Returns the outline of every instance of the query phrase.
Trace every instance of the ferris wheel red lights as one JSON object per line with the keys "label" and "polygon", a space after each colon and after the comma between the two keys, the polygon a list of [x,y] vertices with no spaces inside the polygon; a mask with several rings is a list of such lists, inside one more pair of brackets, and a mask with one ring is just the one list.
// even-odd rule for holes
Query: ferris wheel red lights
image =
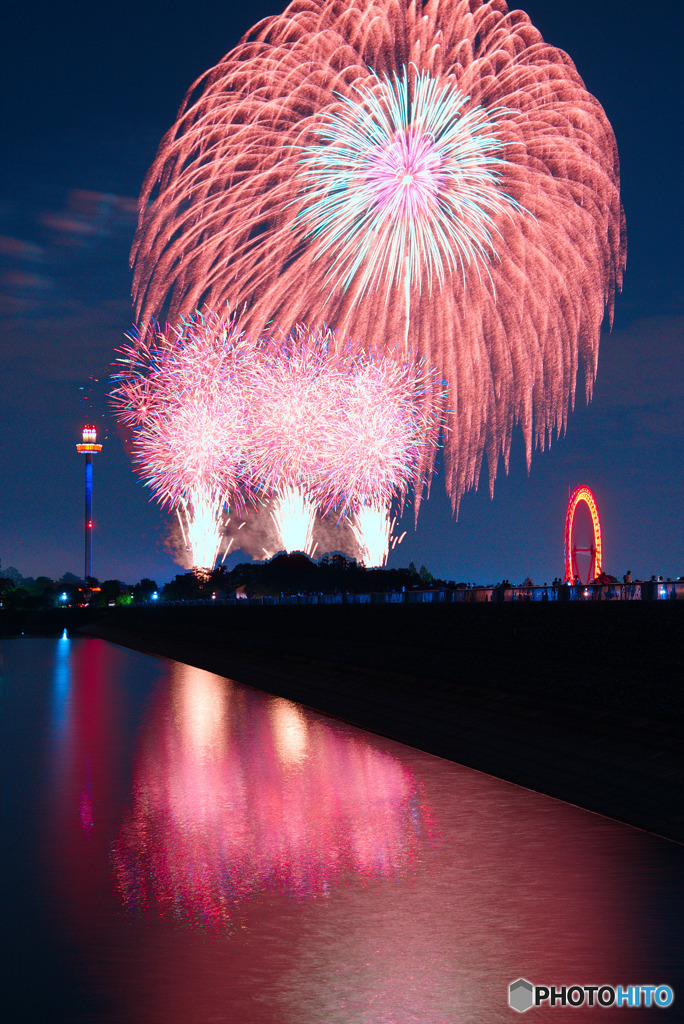
{"label": "ferris wheel red lights", "polygon": [[[565,557],[565,579],[571,582],[580,575],[576,558],[577,553],[589,553],[591,557],[586,583],[592,582],[601,572],[602,560],[602,547],[600,523],[597,505],[594,495],[587,485],[579,485],[570,496],[565,523],[564,553]],[[572,534],[575,514],[578,504],[584,501],[588,507],[591,517],[593,529],[593,545],[589,548],[578,548],[572,544]]]}

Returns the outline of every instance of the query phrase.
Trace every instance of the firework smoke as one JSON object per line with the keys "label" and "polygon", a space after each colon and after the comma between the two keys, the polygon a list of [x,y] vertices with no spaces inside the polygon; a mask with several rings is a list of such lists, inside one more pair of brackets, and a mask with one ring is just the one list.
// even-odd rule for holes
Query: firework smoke
{"label": "firework smoke", "polygon": [[[236,516],[231,515],[222,529],[223,536],[222,551],[242,551],[246,557],[258,560],[269,559],[283,549],[280,531],[271,514],[271,504],[267,503],[264,507],[248,508],[242,521]],[[317,513],[313,523],[311,545],[312,557],[318,558],[324,554],[336,553],[361,561],[361,553],[356,535],[348,516],[322,515]]]}
{"label": "firework smoke", "polygon": [[203,303],[245,302],[249,326],[273,318],[286,330],[298,320],[316,324],[323,317],[343,336],[354,336],[369,346],[408,342],[450,384],[451,408],[446,446],[446,484],[454,502],[478,480],[485,452],[492,484],[501,453],[508,464],[513,426],[521,423],[528,455],[565,427],[581,365],[586,393],[590,397],[597,363],[600,328],[606,306],[610,314],[626,261],[616,142],[602,107],[587,91],[568,55],[545,43],[524,12],[508,10],[503,0],[433,0],[417,5],[404,0],[298,0],[280,16],[263,20],[215,67],[193,85],[150,170],[141,195],[139,225],[132,252],[135,302],[144,321],[166,305],[174,317]]}

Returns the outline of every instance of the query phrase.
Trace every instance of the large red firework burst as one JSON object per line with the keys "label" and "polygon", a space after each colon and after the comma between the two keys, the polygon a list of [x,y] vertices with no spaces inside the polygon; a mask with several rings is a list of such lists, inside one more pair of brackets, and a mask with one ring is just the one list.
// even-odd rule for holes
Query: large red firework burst
{"label": "large red firework burst", "polygon": [[446,483],[454,502],[477,481],[485,452],[492,484],[500,454],[508,462],[513,426],[521,423],[528,454],[565,426],[581,366],[588,399],[596,372],[600,329],[606,308],[610,316],[625,264],[625,239],[615,138],[600,103],[587,92],[569,56],[546,43],[522,11],[509,11],[503,0],[296,0],[282,15],[260,22],[223,60],[193,85],[148,174],[141,197],[139,228],[133,248],[135,302],[143,321],[164,311],[174,319],[204,303],[243,303],[249,328],[273,318],[286,330],[297,321],[322,322],[369,345],[407,346],[436,367],[450,387],[450,413],[446,441]]}

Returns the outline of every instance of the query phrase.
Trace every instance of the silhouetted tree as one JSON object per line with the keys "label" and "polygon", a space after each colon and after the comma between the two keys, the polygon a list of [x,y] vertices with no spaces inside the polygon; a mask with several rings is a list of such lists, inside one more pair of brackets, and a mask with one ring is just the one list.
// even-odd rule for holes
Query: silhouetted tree
{"label": "silhouetted tree", "polygon": [[137,603],[142,603],[150,601],[154,593],[158,593],[158,588],[156,582],[148,578],[143,578],[140,582],[136,583],[133,588],[133,600]]}
{"label": "silhouetted tree", "polygon": [[[83,586],[84,580],[70,572],[65,572],[59,580],[58,583],[63,585],[70,584],[78,586]],[[94,580],[94,582],[88,585],[97,585],[97,581],[93,578],[89,576],[88,580]]]}

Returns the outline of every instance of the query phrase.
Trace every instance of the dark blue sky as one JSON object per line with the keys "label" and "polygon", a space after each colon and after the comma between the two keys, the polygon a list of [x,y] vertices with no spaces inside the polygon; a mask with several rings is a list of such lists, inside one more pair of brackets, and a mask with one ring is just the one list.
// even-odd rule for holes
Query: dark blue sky
{"label": "dark blue sky", "polygon": [[[198,0],[194,4],[124,0],[116,5],[69,3],[46,8],[16,5],[4,25],[2,136],[7,145],[0,171],[0,371],[2,383],[0,561],[27,575],[81,573],[83,464],[74,450],[83,421],[95,419],[106,444],[95,465],[94,572],[101,578],[168,580],[179,570],[164,547],[170,517],[147,499],[106,411],[105,392],[113,351],[131,324],[129,249],[135,222],[135,204],[143,177],[189,83],[230,49],[251,24],[282,7],[261,2],[249,7]],[[597,495],[604,534],[605,569],[618,575],[684,574],[681,511],[684,505],[682,223],[682,94],[680,42],[684,18],[678,5],[639,5],[612,0],[530,0],[522,5],[547,40],[569,52],[586,84],[604,106],[618,139],[628,234],[627,274],[612,333],[603,336],[594,400],[588,408],[581,399],[564,436],[548,451],[535,453],[528,477],[520,437],[514,448],[509,476],[498,478],[493,501],[486,486],[464,497],[458,522],[452,518],[439,475],[414,533],[411,513],[406,516],[407,538],[392,554],[390,564],[424,563],[436,574],[460,580],[550,580],[562,571],[563,524],[569,488],[586,482]]]}

